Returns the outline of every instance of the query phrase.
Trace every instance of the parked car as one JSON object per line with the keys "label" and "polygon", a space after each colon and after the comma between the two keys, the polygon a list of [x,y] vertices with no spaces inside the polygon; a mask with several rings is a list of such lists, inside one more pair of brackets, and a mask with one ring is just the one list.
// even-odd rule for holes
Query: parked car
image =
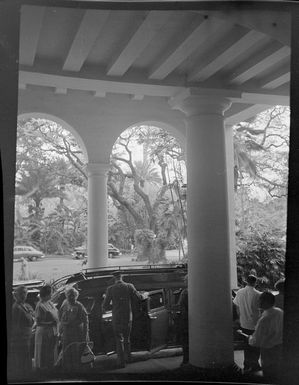
{"label": "parked car", "polygon": [[80,246],[82,247],[78,247],[74,249],[74,251],[73,255],[74,259],[82,259],[87,257],[87,248],[84,246]]}
{"label": "parked car", "polygon": [[[74,249],[74,251],[73,255],[75,259],[80,259],[87,258],[87,248],[86,246],[82,246]],[[108,243],[108,256],[109,258],[113,258],[118,255],[122,255],[121,254],[120,250],[110,243]]]}
{"label": "parked car", "polygon": [[[184,263],[175,265],[150,265],[119,267],[123,273],[124,281],[132,283],[142,293],[146,293],[146,300],[133,302],[133,321],[131,339],[132,351],[145,350],[151,351],[180,345],[179,320],[179,311],[178,300],[181,292],[185,286],[184,276],[187,272],[187,267]],[[112,273],[117,267],[109,267],[94,269],[86,269],[79,273],[59,279],[53,283],[54,294],[52,300],[59,309],[65,297],[64,292],[66,286],[73,285],[79,292],[79,300],[86,308],[89,316],[90,328],[90,337],[94,344],[94,350],[96,354],[106,354],[115,351],[115,346],[112,328],[112,313],[110,308],[102,314],[102,306],[103,296],[108,286],[113,283]],[[234,331],[234,346],[240,348],[245,340],[235,331],[240,327],[232,320],[232,327]]]}
{"label": "parked car", "polygon": [[116,256],[121,255],[121,254],[120,250],[111,243],[108,243],[108,257],[113,258]]}
{"label": "parked car", "polygon": [[[186,270],[183,266],[176,267],[164,266],[136,266],[121,267],[125,281],[133,283],[137,290],[143,293],[147,293],[147,298],[142,301],[136,301],[133,305],[134,319],[132,327],[131,340],[132,350],[154,350],[177,344],[174,320],[176,316],[178,298],[181,290],[185,285],[183,280]],[[111,266],[97,269],[87,269],[71,276],[61,278],[53,283],[54,294],[52,300],[59,309],[65,297],[64,292],[65,286],[74,285],[79,291],[79,300],[86,308],[89,316],[90,328],[90,337],[94,344],[94,350],[96,354],[106,354],[115,350],[112,326],[112,313],[110,308],[102,315],[102,304],[103,296],[108,286],[114,282],[112,274],[116,267]]]}
{"label": "parked car", "polygon": [[28,260],[28,261],[32,261],[45,258],[44,257],[44,254],[40,251],[31,246],[21,245],[19,245],[14,247],[13,254],[14,260],[20,260],[22,257]]}

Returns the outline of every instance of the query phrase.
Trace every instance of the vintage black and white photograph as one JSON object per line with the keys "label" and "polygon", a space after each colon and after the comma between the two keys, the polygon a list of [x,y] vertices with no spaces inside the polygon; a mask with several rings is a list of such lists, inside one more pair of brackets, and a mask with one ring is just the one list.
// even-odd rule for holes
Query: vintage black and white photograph
{"label": "vintage black and white photograph", "polygon": [[172,1],[146,2],[136,1],[21,0],[0,2],[1,50],[4,58],[1,67],[1,114],[0,131],[3,208],[3,274],[7,323],[7,383],[137,381],[296,385],[299,361],[299,245],[298,180],[299,116],[296,105],[299,86],[299,9],[293,1]]}

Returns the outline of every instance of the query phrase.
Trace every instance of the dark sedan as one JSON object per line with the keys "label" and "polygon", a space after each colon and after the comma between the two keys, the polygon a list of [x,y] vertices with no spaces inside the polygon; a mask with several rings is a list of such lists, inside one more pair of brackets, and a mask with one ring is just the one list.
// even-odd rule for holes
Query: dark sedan
{"label": "dark sedan", "polygon": [[[164,265],[152,266],[148,265],[121,267],[124,280],[133,284],[141,293],[147,293],[145,300],[133,302],[133,312],[134,316],[131,337],[132,351],[138,351],[144,350],[155,351],[162,348],[180,346],[179,313],[178,300],[181,292],[186,285],[184,279],[187,272],[187,265],[180,265]],[[74,286],[79,292],[79,301],[83,303],[88,312],[90,328],[90,337],[94,344],[94,353],[99,354],[108,354],[115,351],[115,347],[112,326],[112,313],[110,308],[103,314],[102,309],[103,296],[108,286],[113,283],[112,273],[117,268],[111,267],[97,269],[87,269],[82,272],[61,278],[52,284],[54,293],[52,299],[59,309],[65,297],[64,291],[67,286]],[[236,331],[239,327],[236,313],[233,311],[232,328],[234,335],[234,348],[242,348],[243,339]],[[34,308],[37,299],[38,287],[28,287],[28,300]]]}
{"label": "dark sedan", "polygon": [[[180,345],[179,334],[179,313],[178,300],[181,292],[185,286],[184,276],[187,272],[187,265],[177,265],[139,266],[121,267],[124,281],[133,283],[137,290],[147,294],[147,299],[133,303],[133,309],[134,319],[132,327],[131,343],[133,350],[157,350],[162,348]],[[88,311],[90,326],[90,337],[94,344],[95,354],[106,354],[115,350],[112,328],[112,318],[111,309],[102,314],[102,307],[103,295],[108,287],[113,281],[112,273],[116,268],[109,267],[100,269],[87,269],[82,273],[60,279],[53,284],[55,291],[53,299],[59,309],[64,299],[64,288],[68,285],[73,285],[80,291],[78,300],[82,302]],[[239,327],[236,313],[233,312],[232,326],[234,333],[234,344],[236,349],[242,347],[243,340],[236,331]]]}

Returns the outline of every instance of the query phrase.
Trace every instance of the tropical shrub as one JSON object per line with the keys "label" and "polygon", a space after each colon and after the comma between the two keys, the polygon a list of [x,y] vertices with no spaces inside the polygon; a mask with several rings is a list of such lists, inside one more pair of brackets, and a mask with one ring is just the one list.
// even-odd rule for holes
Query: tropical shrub
{"label": "tropical shrub", "polygon": [[259,279],[259,289],[273,289],[276,281],[284,276],[285,256],[285,245],[283,240],[268,233],[264,232],[259,233],[257,230],[252,229],[252,233],[239,234],[237,241],[237,248],[236,252],[237,260],[237,266],[238,282],[240,286],[244,285],[247,276],[252,273],[256,275]]}

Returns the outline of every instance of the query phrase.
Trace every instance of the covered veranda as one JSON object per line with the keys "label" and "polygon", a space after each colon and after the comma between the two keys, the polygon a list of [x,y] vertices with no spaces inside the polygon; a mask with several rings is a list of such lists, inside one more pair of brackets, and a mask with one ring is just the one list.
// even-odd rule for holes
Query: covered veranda
{"label": "covered veranda", "polygon": [[[5,46],[9,84],[5,98],[1,134],[1,151],[4,185],[4,246],[7,292],[11,291],[11,281],[13,238],[15,137],[17,116],[41,117],[56,121],[75,135],[88,159],[88,267],[98,267],[107,265],[108,222],[107,217],[107,174],[112,146],[123,130],[134,125],[149,124],[164,128],[176,137],[186,149],[188,181],[188,212],[190,364],[197,368],[216,369],[230,367],[233,363],[231,288],[237,287],[235,248],[233,179],[233,125],[251,118],[260,112],[274,105],[295,105],[296,87],[295,68],[299,58],[296,34],[299,30],[298,10],[280,2],[256,2],[254,7],[246,2],[146,3],[110,3],[70,1],[55,1],[55,5],[26,0],[3,7],[1,27],[9,44]],[[295,320],[298,315],[298,263],[295,259],[298,246],[295,233],[289,225],[287,248],[287,289],[285,331],[285,351],[286,365],[292,375],[299,361],[298,330]],[[298,113],[293,107],[292,112],[288,223],[298,223],[296,204],[298,185],[292,179],[293,163],[298,154],[294,151]],[[7,310],[11,304],[7,300]]]}

